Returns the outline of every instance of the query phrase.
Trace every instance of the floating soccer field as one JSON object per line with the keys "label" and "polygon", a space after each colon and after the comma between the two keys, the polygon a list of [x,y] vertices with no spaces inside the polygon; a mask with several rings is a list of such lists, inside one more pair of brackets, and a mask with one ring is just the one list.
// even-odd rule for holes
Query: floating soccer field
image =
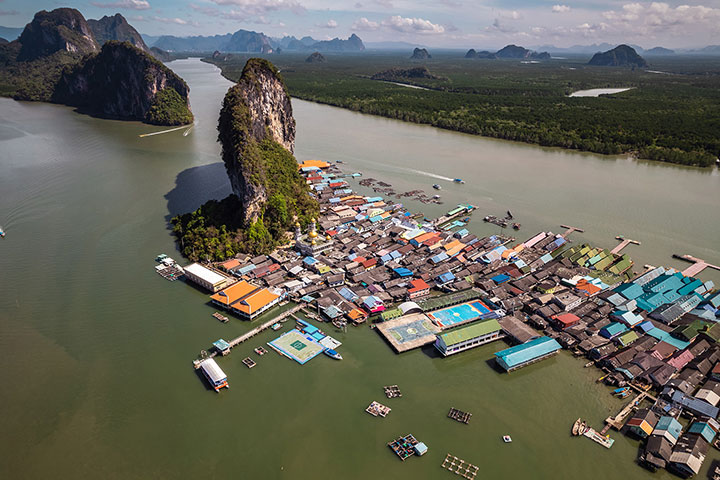
{"label": "floating soccer field", "polygon": [[470,302],[445,308],[439,310],[428,314],[428,317],[432,319],[434,323],[444,329],[481,319],[488,318],[494,311],[483,302],[479,301]]}
{"label": "floating soccer field", "polygon": [[285,355],[301,364],[305,363],[321,353],[324,349],[312,336],[303,334],[297,330],[291,330],[267,344]]}

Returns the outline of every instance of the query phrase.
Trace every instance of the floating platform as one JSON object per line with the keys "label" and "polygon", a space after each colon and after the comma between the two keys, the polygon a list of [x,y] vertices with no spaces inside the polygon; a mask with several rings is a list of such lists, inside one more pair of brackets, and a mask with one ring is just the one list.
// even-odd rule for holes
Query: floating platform
{"label": "floating platform", "polygon": [[368,413],[376,417],[378,416],[385,417],[391,412],[391,408],[381,404],[378,402],[374,401],[364,410]]}
{"label": "floating platform", "polygon": [[582,434],[584,436],[609,449],[613,445],[615,440],[608,436],[604,436],[599,433],[592,428],[588,426]]}
{"label": "floating platform", "polygon": [[415,446],[419,443],[412,434],[408,434],[400,437],[393,441],[388,443],[388,447],[403,461],[411,456],[416,455]]}
{"label": "floating platform", "polygon": [[253,368],[255,365],[256,367],[256,362],[251,359],[250,357],[246,357],[246,358],[242,360],[242,363],[248,367],[249,368]]}
{"label": "floating platform", "polygon": [[431,344],[436,341],[436,335],[442,330],[431,322],[427,315],[419,313],[406,315],[384,322],[376,324],[377,330],[388,342],[397,353],[401,353],[416,348]]}
{"label": "floating platform", "polygon": [[267,352],[267,350],[261,346],[260,347],[256,347],[254,350],[257,355],[262,356],[266,354]]}
{"label": "floating platform", "polygon": [[478,466],[469,463],[451,454],[447,454],[445,459],[441,465],[441,467],[453,473],[469,480],[474,479],[479,470]]}
{"label": "floating platform", "polygon": [[211,315],[215,318],[223,323],[227,323],[229,321],[228,317],[223,315],[218,312],[216,312]]}
{"label": "floating platform", "polygon": [[398,386],[399,385],[393,385],[389,386],[383,386],[384,392],[387,398],[398,398],[402,397],[402,394]]}
{"label": "floating platform", "polygon": [[468,424],[470,419],[473,415],[470,413],[464,412],[454,408],[451,408],[448,414],[448,418],[453,419],[461,423]]}

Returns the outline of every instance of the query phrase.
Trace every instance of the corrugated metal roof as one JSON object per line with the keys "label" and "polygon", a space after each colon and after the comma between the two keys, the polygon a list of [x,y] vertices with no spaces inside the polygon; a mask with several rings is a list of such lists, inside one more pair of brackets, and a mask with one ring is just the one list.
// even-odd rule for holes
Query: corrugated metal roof
{"label": "corrugated metal roof", "polygon": [[497,320],[492,319],[480,322],[445,333],[440,335],[446,346],[450,346],[478,337],[501,330],[501,327]]}
{"label": "corrugated metal roof", "polygon": [[207,376],[216,384],[223,381],[227,379],[227,376],[217,364],[213,358],[209,358],[200,363],[201,367]]}
{"label": "corrugated metal roof", "polygon": [[526,343],[503,350],[494,354],[505,368],[512,368],[542,356],[561,349],[560,344],[554,339],[547,337],[539,337]]}

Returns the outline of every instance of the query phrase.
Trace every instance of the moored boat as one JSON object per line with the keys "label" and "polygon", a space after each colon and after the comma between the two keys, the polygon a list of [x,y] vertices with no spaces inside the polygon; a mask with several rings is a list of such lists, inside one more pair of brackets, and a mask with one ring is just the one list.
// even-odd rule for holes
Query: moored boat
{"label": "moored boat", "polygon": [[282,326],[280,323],[276,323],[271,326],[271,329],[275,331],[276,331],[283,327]]}
{"label": "moored boat", "polygon": [[324,352],[326,355],[334,359],[338,360],[342,360],[343,358],[338,352],[332,349],[328,349],[324,350]]}
{"label": "moored boat", "polygon": [[572,434],[572,435],[576,436],[579,435],[579,430],[581,422],[581,418],[578,418],[574,423],[571,430]]}

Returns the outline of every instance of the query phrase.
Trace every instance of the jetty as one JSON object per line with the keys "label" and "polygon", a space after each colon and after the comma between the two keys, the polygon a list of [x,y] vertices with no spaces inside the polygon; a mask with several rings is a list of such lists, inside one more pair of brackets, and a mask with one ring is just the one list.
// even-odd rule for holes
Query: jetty
{"label": "jetty", "polygon": [[[263,331],[269,328],[274,324],[279,322],[292,315],[303,308],[303,306],[297,303],[294,307],[267,321],[255,328],[239,336],[226,343],[229,345],[223,355],[229,354],[229,350],[251,338]],[[204,358],[202,359],[197,359],[193,361],[194,368],[197,369]],[[217,349],[209,353],[206,358],[210,358],[215,357],[218,353]]]}
{"label": "jetty", "polygon": [[566,225],[560,225],[561,228],[565,228],[567,230],[560,236],[566,239],[571,234],[576,231],[582,233],[584,233],[584,229],[577,227]]}
{"label": "jetty", "polygon": [[440,227],[444,224],[449,222],[461,216],[469,215],[476,207],[472,205],[458,205],[455,209],[451,210],[446,214],[432,221],[433,226]]}
{"label": "jetty", "polygon": [[702,271],[707,268],[711,268],[720,271],[720,266],[710,264],[703,260],[693,256],[685,254],[686,255],[680,255],[674,254],[672,258],[683,260],[694,264],[682,271],[683,276],[691,277],[697,276]]}
{"label": "jetty", "polygon": [[475,478],[479,470],[478,466],[471,464],[455,456],[448,453],[441,466],[443,468],[453,473],[469,480],[471,480]]}
{"label": "jetty", "polygon": [[656,399],[649,394],[648,392],[640,390],[640,393],[623,408],[618,414],[613,417],[609,417],[605,420],[606,426],[601,430],[601,435],[605,435],[610,428],[613,428],[619,431],[623,427],[626,417],[639,406],[639,405],[645,398]]}
{"label": "jetty", "polygon": [[611,250],[611,254],[617,254],[630,244],[641,245],[641,242],[631,239],[627,239],[620,235],[615,237],[620,243],[616,247]]}

